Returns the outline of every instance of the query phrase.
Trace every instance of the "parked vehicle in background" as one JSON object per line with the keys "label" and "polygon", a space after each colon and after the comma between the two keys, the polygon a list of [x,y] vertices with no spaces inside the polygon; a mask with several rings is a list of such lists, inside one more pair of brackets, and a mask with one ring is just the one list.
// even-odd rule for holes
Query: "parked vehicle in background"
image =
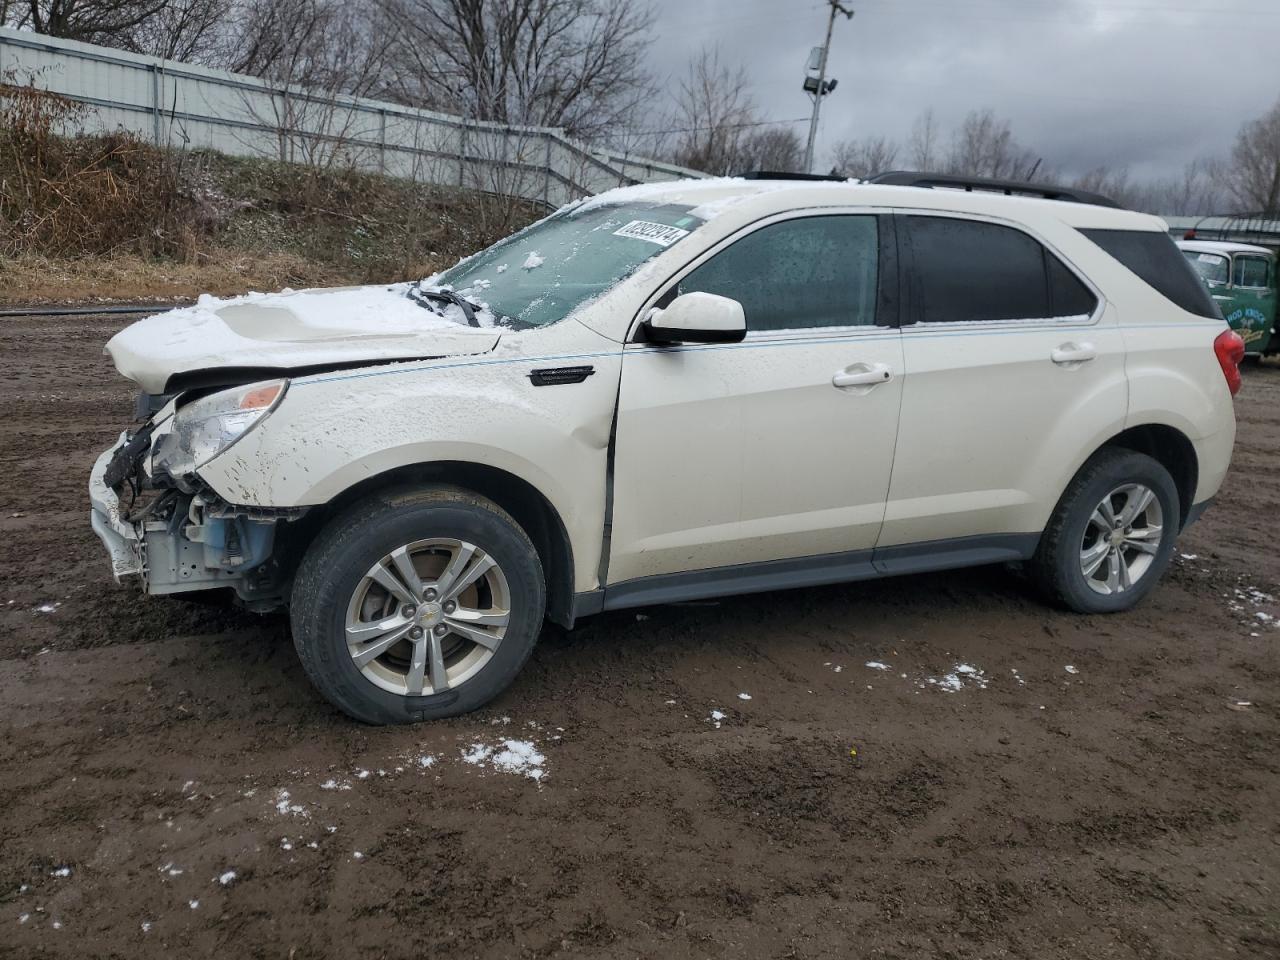
{"label": "parked vehicle in background", "polygon": [[1277,294],[1277,270],[1275,254],[1266,248],[1242,243],[1200,240],[1179,240],[1177,244],[1207,286],[1213,298],[1219,305],[1228,323],[1243,339],[1247,355],[1258,356],[1280,351],[1280,337],[1275,334]]}
{"label": "parked vehicle in background", "polygon": [[225,588],[254,610],[289,606],[297,650],[310,679],[338,708],[380,724],[444,717],[481,707],[514,680],[547,618],[564,625],[604,610],[1000,562],[1021,562],[1050,602],[1095,615],[1127,610],[1150,592],[1168,564],[1178,535],[1210,504],[1229,466],[1242,346],[1158,218],[1121,210],[1105,198],[1034,186],[897,173],[872,184],[727,178],[626,187],[578,202],[422,283],[215,300],[134,324],[107,344],[118,371],[141,386],[139,421],[92,469],[91,518],[119,576],[139,575],[153,595]]}

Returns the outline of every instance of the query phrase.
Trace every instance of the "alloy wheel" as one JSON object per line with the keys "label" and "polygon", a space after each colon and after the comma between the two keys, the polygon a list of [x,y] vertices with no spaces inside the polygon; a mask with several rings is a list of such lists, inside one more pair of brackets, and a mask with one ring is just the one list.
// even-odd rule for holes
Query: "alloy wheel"
{"label": "alloy wheel", "polygon": [[1139,483],[1128,483],[1115,488],[1096,506],[1087,523],[1080,550],[1080,569],[1089,587],[1099,594],[1109,595],[1122,593],[1132,588],[1151,570],[1163,540],[1163,513],[1159,499],[1151,488]]}
{"label": "alloy wheel", "polygon": [[510,592],[506,578],[496,560],[473,543],[451,538],[431,538],[402,545],[383,557],[368,570],[352,593],[346,613],[346,637],[348,652],[364,676],[382,689],[404,696],[436,695],[463,684],[487,665],[505,635],[510,619]]}

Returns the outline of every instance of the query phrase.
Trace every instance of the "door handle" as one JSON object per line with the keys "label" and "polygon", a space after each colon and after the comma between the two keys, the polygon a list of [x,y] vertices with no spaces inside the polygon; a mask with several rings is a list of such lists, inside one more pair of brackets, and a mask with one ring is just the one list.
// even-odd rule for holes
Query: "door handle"
{"label": "door handle", "polygon": [[837,372],[832,378],[832,385],[838,388],[865,387],[872,387],[890,381],[893,376],[893,370],[886,364],[881,363],[869,364],[860,362],[849,366]]}
{"label": "door handle", "polygon": [[1061,345],[1051,352],[1051,359],[1055,364],[1066,365],[1078,364],[1093,360],[1097,357],[1097,351],[1093,344],[1068,342]]}

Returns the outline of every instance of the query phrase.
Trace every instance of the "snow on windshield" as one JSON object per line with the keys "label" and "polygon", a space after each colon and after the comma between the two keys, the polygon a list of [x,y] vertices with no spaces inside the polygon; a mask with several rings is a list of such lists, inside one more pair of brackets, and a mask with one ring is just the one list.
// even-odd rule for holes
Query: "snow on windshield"
{"label": "snow on windshield", "polygon": [[574,204],[415,286],[417,294],[430,298],[433,290],[457,294],[497,324],[522,328],[544,326],[564,318],[575,308],[593,299],[635,271],[641,265],[680,241],[705,222],[685,205],[644,201],[607,204],[594,203]]}

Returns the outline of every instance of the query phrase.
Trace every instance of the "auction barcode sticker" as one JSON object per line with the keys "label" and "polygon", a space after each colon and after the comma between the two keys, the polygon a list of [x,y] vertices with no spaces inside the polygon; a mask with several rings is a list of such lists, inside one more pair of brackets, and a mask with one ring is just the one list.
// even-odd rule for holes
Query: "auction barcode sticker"
{"label": "auction barcode sticker", "polygon": [[613,232],[615,236],[619,236],[643,240],[667,247],[687,235],[689,231],[663,224],[638,220],[634,220]]}

